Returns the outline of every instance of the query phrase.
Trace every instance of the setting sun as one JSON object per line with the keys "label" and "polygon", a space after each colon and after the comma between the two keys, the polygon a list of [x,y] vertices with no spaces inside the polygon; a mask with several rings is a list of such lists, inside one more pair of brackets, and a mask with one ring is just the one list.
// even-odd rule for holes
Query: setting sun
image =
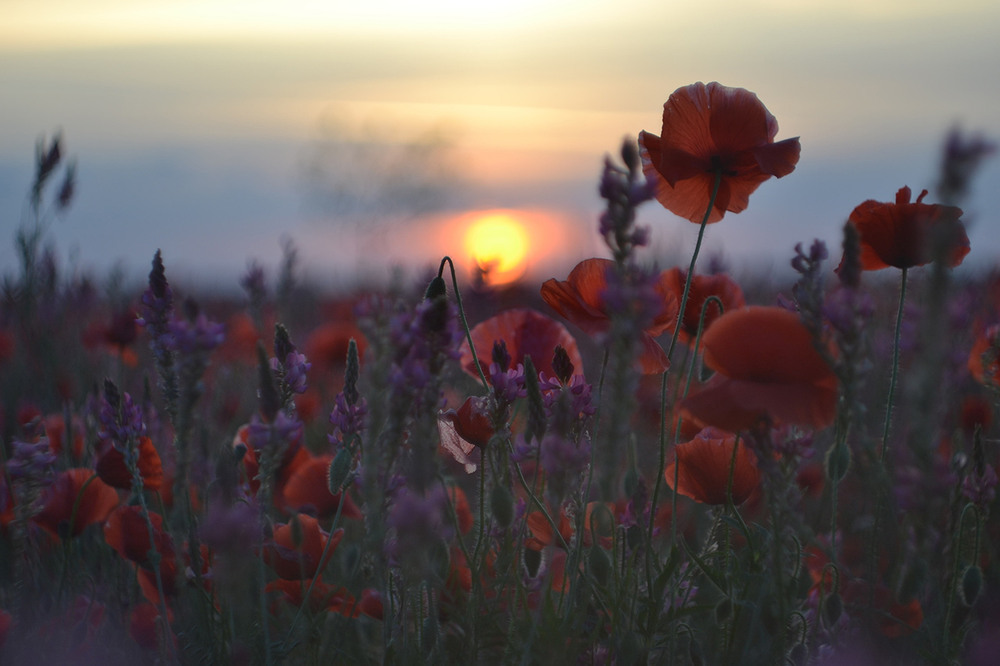
{"label": "setting sun", "polygon": [[464,237],[465,250],[482,272],[485,282],[494,285],[504,284],[517,280],[524,274],[529,246],[529,239],[524,223],[512,214],[505,212],[489,212],[477,218],[468,228]]}

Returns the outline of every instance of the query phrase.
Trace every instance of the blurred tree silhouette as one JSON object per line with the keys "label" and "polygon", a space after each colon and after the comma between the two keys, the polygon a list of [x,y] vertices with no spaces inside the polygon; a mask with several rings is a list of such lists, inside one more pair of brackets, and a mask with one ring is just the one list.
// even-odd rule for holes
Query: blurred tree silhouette
{"label": "blurred tree silhouette", "polygon": [[369,119],[358,125],[342,115],[332,115],[322,118],[319,138],[308,148],[301,163],[300,175],[308,208],[338,224],[351,223],[368,227],[423,215],[448,208],[460,187],[459,171],[453,152],[455,140],[444,124],[438,124],[412,136],[403,136],[393,123]]}

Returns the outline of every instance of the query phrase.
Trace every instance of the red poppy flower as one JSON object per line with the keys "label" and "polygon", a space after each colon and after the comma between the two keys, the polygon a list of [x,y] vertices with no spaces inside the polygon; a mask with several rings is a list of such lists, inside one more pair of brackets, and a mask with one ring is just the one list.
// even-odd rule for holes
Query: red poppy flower
{"label": "red poppy flower", "polygon": [[[714,301],[710,303],[706,311],[703,330],[707,330],[710,324],[716,320],[722,313],[744,307],[745,303],[743,293],[739,285],[727,275],[717,274],[713,275],[694,275],[691,281],[686,305],[678,338],[682,341],[692,340],[696,337],[702,310],[707,300],[714,296],[724,304],[722,310]],[[684,287],[687,277],[687,272],[679,267],[665,272],[661,280],[675,293],[678,304],[682,300]]]}
{"label": "red poppy flower", "polygon": [[968,362],[969,371],[978,382],[984,385],[998,385],[1000,378],[1000,325],[995,324],[984,329],[978,334],[971,350]]}
{"label": "red poppy flower", "polygon": [[477,470],[481,455],[476,449],[487,445],[493,434],[492,420],[487,412],[487,400],[481,397],[469,396],[458,411],[450,410],[439,412],[438,419],[438,428],[440,445],[439,450],[450,455],[452,459],[464,466],[466,473],[471,474]]}
{"label": "red poppy flower", "polygon": [[[289,580],[297,580],[313,577],[325,567],[344,534],[344,530],[340,527],[331,534],[322,531],[317,520],[305,514],[297,514],[289,523],[279,525],[275,528],[272,542],[266,547],[264,558],[279,577]],[[293,536],[293,521],[298,521],[301,534],[301,542],[296,546]],[[321,561],[328,540],[334,541],[326,553],[326,559]]]}
{"label": "red poppy flower", "polygon": [[[105,542],[123,557],[147,569],[152,569],[150,560],[151,544],[148,526],[139,506],[120,506],[110,514],[104,525]],[[173,540],[163,528],[163,519],[158,513],[149,512],[149,519],[153,529],[153,540],[156,550],[160,555],[160,571],[164,581],[172,579],[176,569],[175,554]]]}
{"label": "red poppy flower", "polygon": [[[135,605],[129,613],[129,633],[139,646],[150,651],[158,649],[160,645],[160,637],[162,624],[160,606],[145,600]],[[176,647],[176,637],[171,630],[170,640]],[[172,612],[168,610],[168,622],[172,622]]]}
{"label": "red poppy flower", "polygon": [[[346,588],[321,581],[316,581],[312,586],[308,602],[308,609],[314,614],[326,611],[339,613],[348,617],[357,617],[361,611],[358,603]],[[282,601],[295,608],[301,607],[311,583],[307,580],[288,580],[279,578],[267,584],[265,591],[280,593]],[[279,608],[272,606],[271,611],[276,614]]]}
{"label": "red poppy flower", "polygon": [[856,207],[848,219],[860,233],[862,270],[879,270],[890,266],[902,269],[926,264],[932,260],[930,243],[932,229],[949,225],[953,234],[950,241],[953,245],[949,253],[949,262],[952,267],[959,265],[970,250],[969,240],[960,219],[963,210],[953,206],[921,203],[928,190],[923,190],[915,202],[911,203],[911,191],[909,187],[903,187],[897,191],[895,203],[886,203],[869,200]]}
{"label": "red poppy flower", "polygon": [[749,197],[761,183],[773,176],[780,178],[792,172],[799,159],[800,145],[798,137],[774,143],[778,128],[776,120],[753,93],[741,88],[731,88],[715,82],[706,85],[700,82],[677,89],[664,104],[662,132],[660,136],[641,131],[639,138],[644,170],[648,177],[656,182],[656,197],[668,210],[695,223],[701,223],[709,204],[716,172],[721,170],[721,179],[716,197],[707,221],[711,223],[721,220],[726,212],[739,213],[747,207]]}
{"label": "red poppy flower", "polygon": [[[541,286],[541,297],[556,311],[591,336],[603,335],[610,327],[610,320],[604,299],[604,293],[608,288],[607,272],[614,269],[614,261],[607,259],[592,258],[580,262],[570,273],[566,281],[548,280]],[[640,357],[641,370],[645,374],[653,374],[665,371],[669,365],[665,353],[654,338],[672,327],[677,319],[678,302],[664,272],[656,286],[656,290],[662,297],[662,307],[654,316],[652,322],[640,335],[642,350]]]}
{"label": "red poppy flower", "polygon": [[[313,456],[302,445],[301,428],[299,436],[290,443],[283,453],[279,463],[276,481],[273,494],[273,504],[280,508],[285,506],[284,491],[289,480],[296,471]],[[258,478],[260,452],[252,448],[249,443],[249,425],[243,425],[238,429],[233,441],[233,447],[243,446],[245,453],[243,459],[244,469],[249,488],[254,494],[259,490],[260,482]]]}
{"label": "red poppy flower", "polygon": [[[132,476],[125,463],[124,454],[109,442],[107,442],[95,465],[95,470],[103,481],[112,487],[129,490],[132,486]],[[154,491],[159,490],[163,485],[164,476],[160,457],[150,438],[141,436],[138,443],[139,451],[138,467],[145,488]]]}
{"label": "red poppy flower", "polygon": [[37,524],[58,537],[62,528],[70,536],[78,536],[88,525],[103,522],[120,501],[117,492],[98,478],[94,471],[86,468],[72,468],[61,473],[42,495],[43,508],[33,519]]}
{"label": "red poppy flower", "polygon": [[[45,432],[52,450],[56,454],[61,453],[66,443],[67,431],[63,414],[54,413],[47,416],[43,420]],[[84,443],[84,426],[82,420],[75,415],[71,418],[72,442],[69,448],[71,456],[74,460],[79,460],[83,457]]]}
{"label": "red poppy flower", "polygon": [[684,410],[703,423],[734,432],[753,428],[763,417],[784,423],[820,428],[831,424],[836,412],[837,390],[836,377],[827,363],[815,348],[810,334],[800,321],[797,314],[777,307],[756,306],[727,312],[703,336],[704,364],[717,373],[704,387],[683,401]]}
{"label": "red poppy flower", "polygon": [[2,648],[8,635],[13,622],[13,618],[10,612],[0,609],[0,648]]}
{"label": "red poppy flower", "polygon": [[317,457],[310,457],[296,467],[284,485],[283,496],[285,510],[292,513],[307,512],[319,518],[332,517],[335,513],[343,500],[344,505],[340,512],[343,517],[357,519],[363,516],[349,495],[339,493],[335,495],[329,491],[328,472],[333,459],[332,455]]}
{"label": "red poppy flower", "polygon": [[458,527],[461,533],[466,534],[471,530],[474,524],[474,520],[469,502],[465,493],[460,487],[454,486],[449,486],[447,490],[449,498],[455,512]]}
{"label": "red poppy flower", "polygon": [[[511,368],[515,368],[529,355],[536,369],[550,377],[556,376],[551,364],[556,346],[562,346],[566,351],[578,374],[583,374],[583,362],[575,339],[563,325],[547,316],[531,309],[512,309],[503,312],[473,327],[471,333],[481,367],[487,376],[493,346],[496,341],[504,340],[511,358]],[[461,348],[461,365],[471,376],[479,377],[468,343],[464,341]]]}
{"label": "red poppy flower", "polygon": [[735,435],[710,427],[701,431],[693,440],[675,446],[675,460],[666,467],[664,474],[667,485],[673,489],[675,474],[677,478],[676,492],[703,504],[716,505],[726,504],[729,479],[734,447],[736,451],[735,465],[733,469],[732,492],[733,503],[737,505],[747,500],[760,484],[760,474],[757,468],[755,455],[736,439]]}

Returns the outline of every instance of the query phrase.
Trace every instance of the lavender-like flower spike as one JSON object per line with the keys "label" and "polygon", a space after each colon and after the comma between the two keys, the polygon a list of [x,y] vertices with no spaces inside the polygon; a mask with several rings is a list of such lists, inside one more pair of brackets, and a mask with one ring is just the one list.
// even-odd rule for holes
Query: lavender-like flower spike
{"label": "lavender-like flower spike", "polygon": [[645,176],[642,171],[638,150],[634,141],[630,139],[624,139],[621,153],[627,168],[616,167],[609,156],[605,158],[604,167],[599,187],[600,196],[607,201],[607,207],[600,219],[599,231],[614,254],[617,263],[622,264],[631,256],[634,248],[646,245],[649,241],[649,229],[644,227],[635,227],[635,208],[654,197],[655,187]]}
{"label": "lavender-like flower spike", "polygon": [[135,403],[129,393],[121,394],[115,384],[110,379],[105,379],[104,386],[104,397],[101,402],[99,417],[100,426],[99,437],[105,441],[110,441],[113,446],[121,451],[125,451],[130,446],[134,446],[138,438],[146,434],[146,426],[143,420],[143,412],[140,404]]}

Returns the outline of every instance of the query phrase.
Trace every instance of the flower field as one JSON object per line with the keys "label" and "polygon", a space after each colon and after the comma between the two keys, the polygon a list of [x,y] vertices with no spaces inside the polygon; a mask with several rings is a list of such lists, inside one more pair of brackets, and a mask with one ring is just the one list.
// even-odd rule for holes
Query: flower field
{"label": "flower field", "polygon": [[[955,270],[971,250],[960,206],[992,144],[955,131],[945,141],[937,183],[919,191],[906,186],[845,211],[841,248],[806,239],[777,253],[797,272],[794,284],[770,284],[698,258],[704,234],[725,234],[758,187],[793,188],[801,140],[779,137],[778,122],[753,92],[716,83],[679,87],[665,102],[660,133],[643,132],[605,160],[597,188],[607,210],[579,233],[600,233],[608,251],[542,283],[498,287],[462,283],[463,268],[446,256],[424,280],[332,296],[301,285],[292,244],[274,281],[255,263],[241,279],[243,298],[224,298],[172,282],[169,262],[152,244],[148,283],[138,288],[64,271],[51,250],[52,220],[71,208],[76,178],[57,137],[40,143],[16,243],[21,266],[4,270],[0,325],[0,664],[994,664],[1000,649],[996,411],[1000,403],[1000,277]],[[697,244],[687,265],[663,267],[646,254],[651,231],[635,223],[640,205],[700,226]]]}

